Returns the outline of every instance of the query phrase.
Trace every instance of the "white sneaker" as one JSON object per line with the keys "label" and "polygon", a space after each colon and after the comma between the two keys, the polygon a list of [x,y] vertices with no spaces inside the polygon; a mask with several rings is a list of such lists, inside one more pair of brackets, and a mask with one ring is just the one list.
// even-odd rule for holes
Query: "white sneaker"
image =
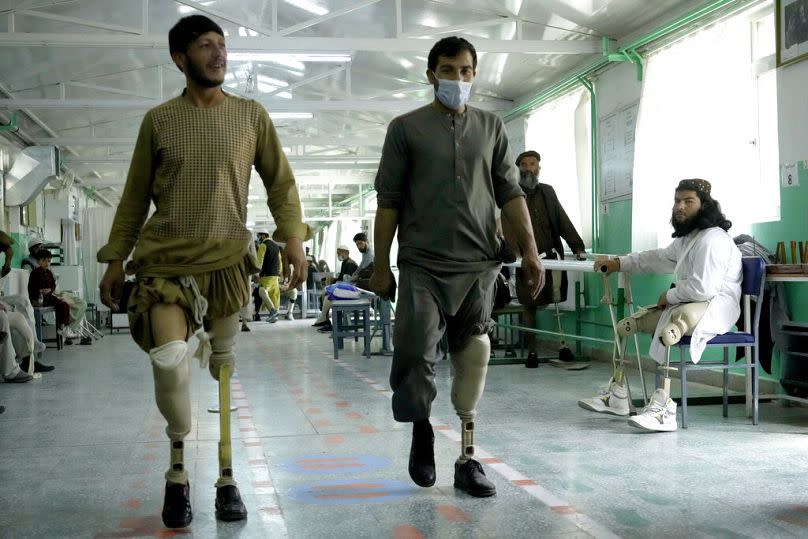
{"label": "white sneaker", "polygon": [[627,388],[618,384],[612,379],[609,384],[608,388],[602,389],[598,395],[592,398],[578,400],[578,405],[583,408],[591,411],[621,416],[627,416],[629,413],[629,406],[627,392]]}
{"label": "white sneaker", "polygon": [[677,404],[669,398],[663,389],[656,389],[649,402],[641,413],[628,419],[629,425],[649,431],[669,432],[677,430],[677,425],[676,412]]}
{"label": "white sneaker", "polygon": [[293,321],[294,320],[293,311],[291,310],[289,310],[286,315],[285,318],[287,320]]}

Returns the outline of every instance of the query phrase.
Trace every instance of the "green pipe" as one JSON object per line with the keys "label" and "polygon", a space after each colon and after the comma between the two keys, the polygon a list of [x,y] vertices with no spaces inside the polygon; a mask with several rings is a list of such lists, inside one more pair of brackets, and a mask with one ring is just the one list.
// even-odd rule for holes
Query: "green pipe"
{"label": "green pipe", "polygon": [[18,129],[17,120],[17,112],[12,113],[12,114],[8,125],[0,125],[0,132],[14,132]]}
{"label": "green pipe", "polygon": [[591,157],[591,186],[592,244],[593,252],[600,252],[600,243],[599,224],[600,218],[598,208],[599,200],[598,161],[598,148],[599,140],[598,136],[597,95],[595,87],[590,80],[583,77],[579,77],[579,82],[590,92],[590,111],[591,135],[590,139]]}

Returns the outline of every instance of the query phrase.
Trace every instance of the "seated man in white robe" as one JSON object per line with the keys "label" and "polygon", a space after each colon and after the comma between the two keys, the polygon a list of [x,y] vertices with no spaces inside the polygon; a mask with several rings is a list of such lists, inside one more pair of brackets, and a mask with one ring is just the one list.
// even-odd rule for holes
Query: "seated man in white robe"
{"label": "seated man in white robe", "polygon": [[[721,212],[720,204],[710,196],[711,184],[703,179],[687,179],[680,182],[676,189],[671,219],[674,241],[666,248],[634,253],[618,259],[596,262],[596,270],[605,265],[608,273],[619,271],[635,273],[675,274],[675,285],[661,294],[656,304],[618,322],[618,334],[621,344],[620,358],[624,357],[626,337],[638,332],[653,333],[649,354],[660,366],[667,361],[666,348],[676,344],[685,335],[691,336],[690,355],[693,362],[698,362],[709,340],[732,329],[739,316],[742,272],[741,254],[727,231],[732,225]],[[630,425],[649,431],[673,431],[677,429],[676,406],[669,393],[670,380],[666,374],[663,387],[657,389],[642,412],[628,419]],[[624,362],[617,362],[608,388],[595,397],[578,401],[579,406],[592,411],[623,416],[630,415]]]}

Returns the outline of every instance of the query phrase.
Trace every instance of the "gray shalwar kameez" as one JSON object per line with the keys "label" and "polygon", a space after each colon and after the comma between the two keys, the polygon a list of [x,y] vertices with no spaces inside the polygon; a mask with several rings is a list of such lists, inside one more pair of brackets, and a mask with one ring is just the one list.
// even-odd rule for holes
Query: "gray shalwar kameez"
{"label": "gray shalwar kameez", "polygon": [[375,183],[379,207],[399,210],[398,241],[399,292],[396,307],[395,347],[390,379],[393,392],[393,412],[396,420],[407,422],[427,419],[435,396],[434,369],[439,341],[445,332],[448,336],[450,352],[462,350],[470,336],[486,334],[490,329],[494,282],[501,265],[496,258],[498,243],[496,235],[495,206],[501,207],[514,198],[524,195],[518,183],[519,174],[513,162],[502,120],[494,114],[470,107],[462,114],[442,113],[431,104],[395,118],[389,126]]}

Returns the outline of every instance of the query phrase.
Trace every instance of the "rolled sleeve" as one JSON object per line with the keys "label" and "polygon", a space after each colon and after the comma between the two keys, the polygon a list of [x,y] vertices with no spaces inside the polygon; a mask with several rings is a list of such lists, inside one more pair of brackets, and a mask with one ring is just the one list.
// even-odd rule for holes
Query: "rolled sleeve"
{"label": "rolled sleeve", "polygon": [[403,203],[404,178],[407,176],[408,164],[406,139],[402,125],[398,119],[394,119],[389,125],[383,146],[382,155],[375,180],[375,188],[377,192],[378,207],[390,209],[400,209]]}

